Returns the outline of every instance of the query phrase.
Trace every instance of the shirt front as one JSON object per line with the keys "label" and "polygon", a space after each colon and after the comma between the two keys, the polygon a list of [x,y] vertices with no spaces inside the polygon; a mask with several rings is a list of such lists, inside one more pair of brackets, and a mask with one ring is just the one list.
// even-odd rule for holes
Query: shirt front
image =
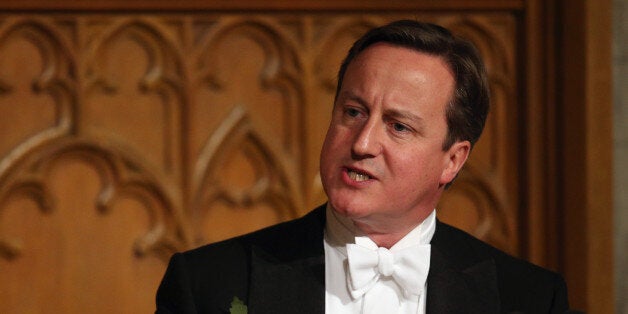
{"label": "shirt front", "polygon": [[[328,203],[327,208],[324,246],[325,256],[325,280],[326,285],[325,312],[329,314],[348,314],[365,313],[376,308],[378,304],[384,304],[388,302],[399,302],[399,307],[396,314],[425,314],[427,283],[425,285],[422,293],[416,298],[405,298],[402,290],[392,278],[381,278],[364,296],[353,299],[349,291],[347,281],[348,269],[346,244],[358,242],[369,247],[378,247],[373,241],[357,229],[349,219],[337,215]],[[429,244],[435,231],[436,215],[434,210],[423,222],[413,229],[389,250],[393,253],[417,244]],[[391,313],[389,310],[384,313]]]}

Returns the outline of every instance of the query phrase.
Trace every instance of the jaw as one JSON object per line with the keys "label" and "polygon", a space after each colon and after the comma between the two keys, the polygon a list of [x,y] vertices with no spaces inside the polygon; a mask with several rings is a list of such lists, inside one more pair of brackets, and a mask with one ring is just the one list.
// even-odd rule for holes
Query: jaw
{"label": "jaw", "polygon": [[338,214],[350,219],[366,233],[395,233],[401,230],[407,229],[411,229],[423,221],[435,208],[442,192],[442,188],[422,196],[400,202],[388,201],[386,198],[387,192],[378,190],[377,181],[371,184],[373,185],[360,189],[351,188],[346,186],[336,186],[330,189],[326,189],[326,192],[329,197],[329,203],[334,211]]}

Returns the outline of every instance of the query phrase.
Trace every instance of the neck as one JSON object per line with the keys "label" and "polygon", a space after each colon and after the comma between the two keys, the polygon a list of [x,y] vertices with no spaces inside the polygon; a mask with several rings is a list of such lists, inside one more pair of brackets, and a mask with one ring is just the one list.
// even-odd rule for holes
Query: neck
{"label": "neck", "polygon": [[432,214],[433,210],[426,210],[413,217],[406,217],[403,219],[379,216],[375,217],[371,216],[362,218],[348,217],[339,213],[328,203],[326,210],[328,218],[326,224],[327,231],[330,235],[329,240],[339,245],[343,245],[347,243],[353,243],[355,236],[367,236],[378,246],[390,249],[400,241]]}
{"label": "neck", "polygon": [[423,213],[414,219],[409,219],[400,224],[397,220],[390,223],[382,223],[374,224],[358,220],[352,220],[354,225],[360,232],[369,237],[372,241],[376,243],[378,247],[383,247],[389,249],[397,243],[415,228],[421,224],[432,212],[432,210]]}
{"label": "neck", "polygon": [[388,249],[389,249],[402,239],[407,233],[403,234],[368,234],[368,236],[372,241],[376,243],[378,247],[382,247]]}

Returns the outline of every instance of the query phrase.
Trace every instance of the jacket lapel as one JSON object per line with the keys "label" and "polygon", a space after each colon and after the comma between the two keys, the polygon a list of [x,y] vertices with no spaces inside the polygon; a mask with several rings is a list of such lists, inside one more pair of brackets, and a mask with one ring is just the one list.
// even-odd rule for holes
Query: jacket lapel
{"label": "jacket lapel", "polygon": [[430,269],[427,281],[427,313],[499,313],[500,308],[495,263],[491,258],[486,259],[476,256],[466,256],[466,253],[461,253],[461,243],[454,244],[450,242],[448,227],[439,222],[432,243]]}
{"label": "jacket lapel", "polygon": [[254,252],[251,277],[251,283],[249,300],[250,304],[250,313],[324,313],[324,295],[325,291],[324,274],[324,257],[314,257],[287,263],[277,263],[269,261],[266,257],[260,256],[258,252]]}
{"label": "jacket lapel", "polygon": [[[323,243],[324,207],[318,209],[301,219],[296,225],[290,237],[281,239],[282,243],[263,243],[251,245],[251,271],[249,297],[249,313],[253,314],[268,313],[324,313],[325,295],[325,285],[324,248]],[[277,251],[276,248],[286,248],[282,251]]]}

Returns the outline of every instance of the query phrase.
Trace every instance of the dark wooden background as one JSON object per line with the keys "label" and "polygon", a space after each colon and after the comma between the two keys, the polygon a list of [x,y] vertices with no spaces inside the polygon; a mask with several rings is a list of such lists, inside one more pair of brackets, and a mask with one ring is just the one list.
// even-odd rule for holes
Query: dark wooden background
{"label": "dark wooden background", "polygon": [[302,215],[325,200],[318,174],[318,156],[331,111],[336,71],[351,42],[368,28],[404,17],[436,22],[475,42],[486,60],[492,87],[493,108],[484,134],[465,169],[439,205],[439,217],[512,254],[563,273],[568,281],[572,306],[593,313],[612,313],[612,263],[611,142],[610,1],[524,0],[485,1],[352,1],[148,1],[150,0],[56,1],[9,1],[0,3],[0,313],[144,313],[153,311],[155,291],[171,253],[239,234]]}

